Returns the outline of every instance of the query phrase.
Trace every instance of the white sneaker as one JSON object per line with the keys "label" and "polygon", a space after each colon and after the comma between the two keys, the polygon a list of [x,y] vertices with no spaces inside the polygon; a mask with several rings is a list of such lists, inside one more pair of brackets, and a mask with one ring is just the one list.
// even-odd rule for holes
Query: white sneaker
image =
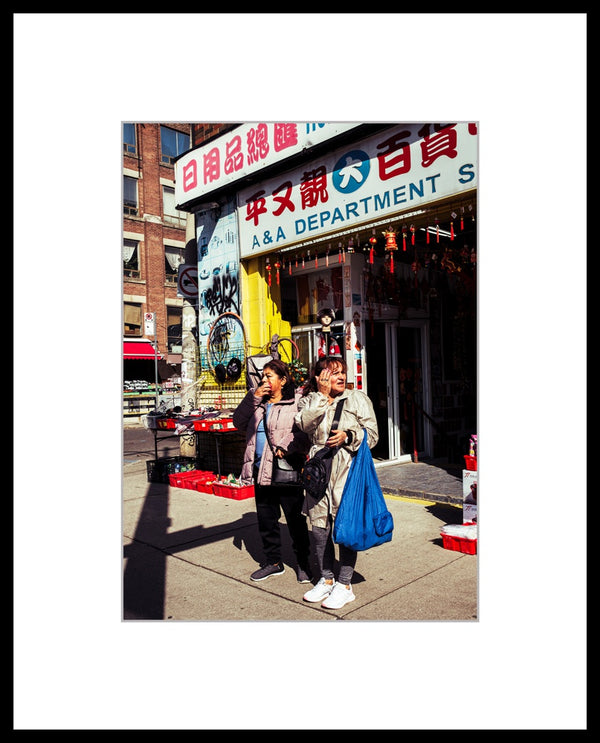
{"label": "white sneaker", "polygon": [[313,588],[304,594],[303,599],[308,602],[320,602],[330,594],[336,584],[334,580],[331,584],[326,583],[324,578],[321,578]]}
{"label": "white sneaker", "polygon": [[355,600],[356,596],[353,592],[352,586],[346,587],[344,584],[336,583],[334,588],[329,595],[321,605],[323,608],[334,609],[342,608],[346,604]]}

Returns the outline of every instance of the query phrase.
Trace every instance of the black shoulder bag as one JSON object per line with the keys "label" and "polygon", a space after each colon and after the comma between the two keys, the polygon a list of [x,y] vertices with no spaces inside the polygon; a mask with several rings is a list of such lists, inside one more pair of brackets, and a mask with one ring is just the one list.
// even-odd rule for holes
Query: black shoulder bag
{"label": "black shoulder bag", "polygon": [[[264,429],[266,438],[273,455],[273,464],[271,480],[271,485],[280,486],[287,486],[302,487],[301,472],[302,463],[296,466],[289,462],[286,457],[280,458],[276,456],[275,449],[272,444],[269,437],[266,418],[265,416],[264,423]],[[302,462],[305,457],[301,457]]]}
{"label": "black shoulder bag", "polygon": [[[324,447],[319,450],[305,463],[302,475],[302,483],[307,494],[317,501],[321,499],[325,494],[330,479],[333,459],[337,451],[336,448],[328,447]],[[338,427],[342,409],[345,399],[340,400],[337,404],[336,410],[330,433]]]}

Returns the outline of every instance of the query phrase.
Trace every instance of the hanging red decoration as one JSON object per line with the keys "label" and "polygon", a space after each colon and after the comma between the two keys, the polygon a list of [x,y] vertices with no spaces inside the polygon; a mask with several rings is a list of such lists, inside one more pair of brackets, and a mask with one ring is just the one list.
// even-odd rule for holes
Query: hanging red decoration
{"label": "hanging red decoration", "polygon": [[315,268],[318,268],[318,255],[315,251]]}
{"label": "hanging red decoration", "polygon": [[271,284],[271,267],[270,263],[269,258],[267,258],[266,263],[266,268],[268,279],[268,285],[270,288]]}
{"label": "hanging red decoration", "polygon": [[280,283],[280,272],[281,264],[278,258],[276,258],[274,265],[274,266],[276,270],[276,284],[279,285]]}
{"label": "hanging red decoration", "polygon": [[354,238],[350,235],[348,242],[347,251],[349,254],[354,253]]}
{"label": "hanging red decoration", "polygon": [[410,228],[411,232],[411,243],[414,247],[415,243],[415,228],[414,224],[411,224]]}
{"label": "hanging red decoration", "polygon": [[436,230],[436,242],[439,243],[439,220],[436,216],[435,220]]}
{"label": "hanging red decoration", "polygon": [[288,275],[292,276],[292,264],[291,260],[292,259],[288,260]]}
{"label": "hanging red decoration", "polygon": [[328,245],[326,252],[325,259],[326,265],[328,268],[329,264],[329,257],[330,245]]}
{"label": "hanging red decoration", "polygon": [[462,232],[463,229],[464,231],[464,207],[461,207],[460,228]]}
{"label": "hanging red decoration", "polygon": [[374,249],[377,242],[377,238],[375,236],[375,231],[373,228],[373,233],[371,238],[369,238],[370,247],[369,256],[369,263],[372,264],[374,263]]}
{"label": "hanging red decoration", "polygon": [[454,211],[451,213],[450,232],[450,240],[453,241],[455,236],[454,231],[453,221],[457,216],[457,215]]}
{"label": "hanging red decoration", "polygon": [[[387,231],[383,233],[386,240],[385,248],[390,254],[390,272],[393,273],[394,271],[394,265],[393,254],[398,248],[396,240],[396,234],[390,227]],[[404,233],[403,231],[403,236],[405,236]]]}
{"label": "hanging red decoration", "polygon": [[426,244],[429,244],[430,240],[430,235],[429,226],[427,226],[426,229]]}

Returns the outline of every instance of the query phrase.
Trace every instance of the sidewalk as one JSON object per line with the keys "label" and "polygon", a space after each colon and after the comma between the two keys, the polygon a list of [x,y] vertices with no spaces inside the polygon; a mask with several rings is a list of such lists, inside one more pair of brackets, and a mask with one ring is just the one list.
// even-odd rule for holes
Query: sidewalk
{"label": "sidewalk", "polygon": [[[235,621],[305,621],[360,620],[477,621],[477,556],[444,549],[439,530],[447,523],[462,523],[462,508],[452,504],[462,484],[445,471],[430,465],[409,464],[378,468],[378,473],[395,525],[393,541],[359,554],[353,584],[357,600],[334,612],[302,601],[302,596],[310,586],[297,583],[288,531],[282,528],[285,573],[257,583],[248,578],[262,559],[253,498],[239,501],[147,481],[146,460],[123,460],[122,520],[124,553],[123,596],[123,620]],[[425,499],[427,487],[444,485],[441,502]],[[417,499],[407,498],[402,492],[420,493]]]}

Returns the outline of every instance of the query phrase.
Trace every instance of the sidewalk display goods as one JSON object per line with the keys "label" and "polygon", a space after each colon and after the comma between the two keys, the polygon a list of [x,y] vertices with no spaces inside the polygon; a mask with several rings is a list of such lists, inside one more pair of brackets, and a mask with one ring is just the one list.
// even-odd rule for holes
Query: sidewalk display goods
{"label": "sidewalk display goods", "polygon": [[333,536],[334,542],[344,545],[356,551],[361,551],[391,541],[394,527],[392,515],[387,508],[368,444],[367,433],[364,429],[364,436],[358,451],[352,461],[342,495],[341,502],[335,519]]}
{"label": "sidewalk display goods", "polygon": [[183,456],[174,456],[161,458],[157,460],[147,460],[146,464],[147,468],[147,476],[148,482],[157,483],[169,484],[169,476],[173,474],[195,470],[197,466],[197,461],[195,457]]}
{"label": "sidewalk display goods", "polygon": [[477,435],[472,435],[470,441],[470,450],[469,457],[465,456],[467,467],[463,472],[463,485],[462,489],[463,499],[463,523],[477,523],[477,487],[478,483],[477,460]]}

